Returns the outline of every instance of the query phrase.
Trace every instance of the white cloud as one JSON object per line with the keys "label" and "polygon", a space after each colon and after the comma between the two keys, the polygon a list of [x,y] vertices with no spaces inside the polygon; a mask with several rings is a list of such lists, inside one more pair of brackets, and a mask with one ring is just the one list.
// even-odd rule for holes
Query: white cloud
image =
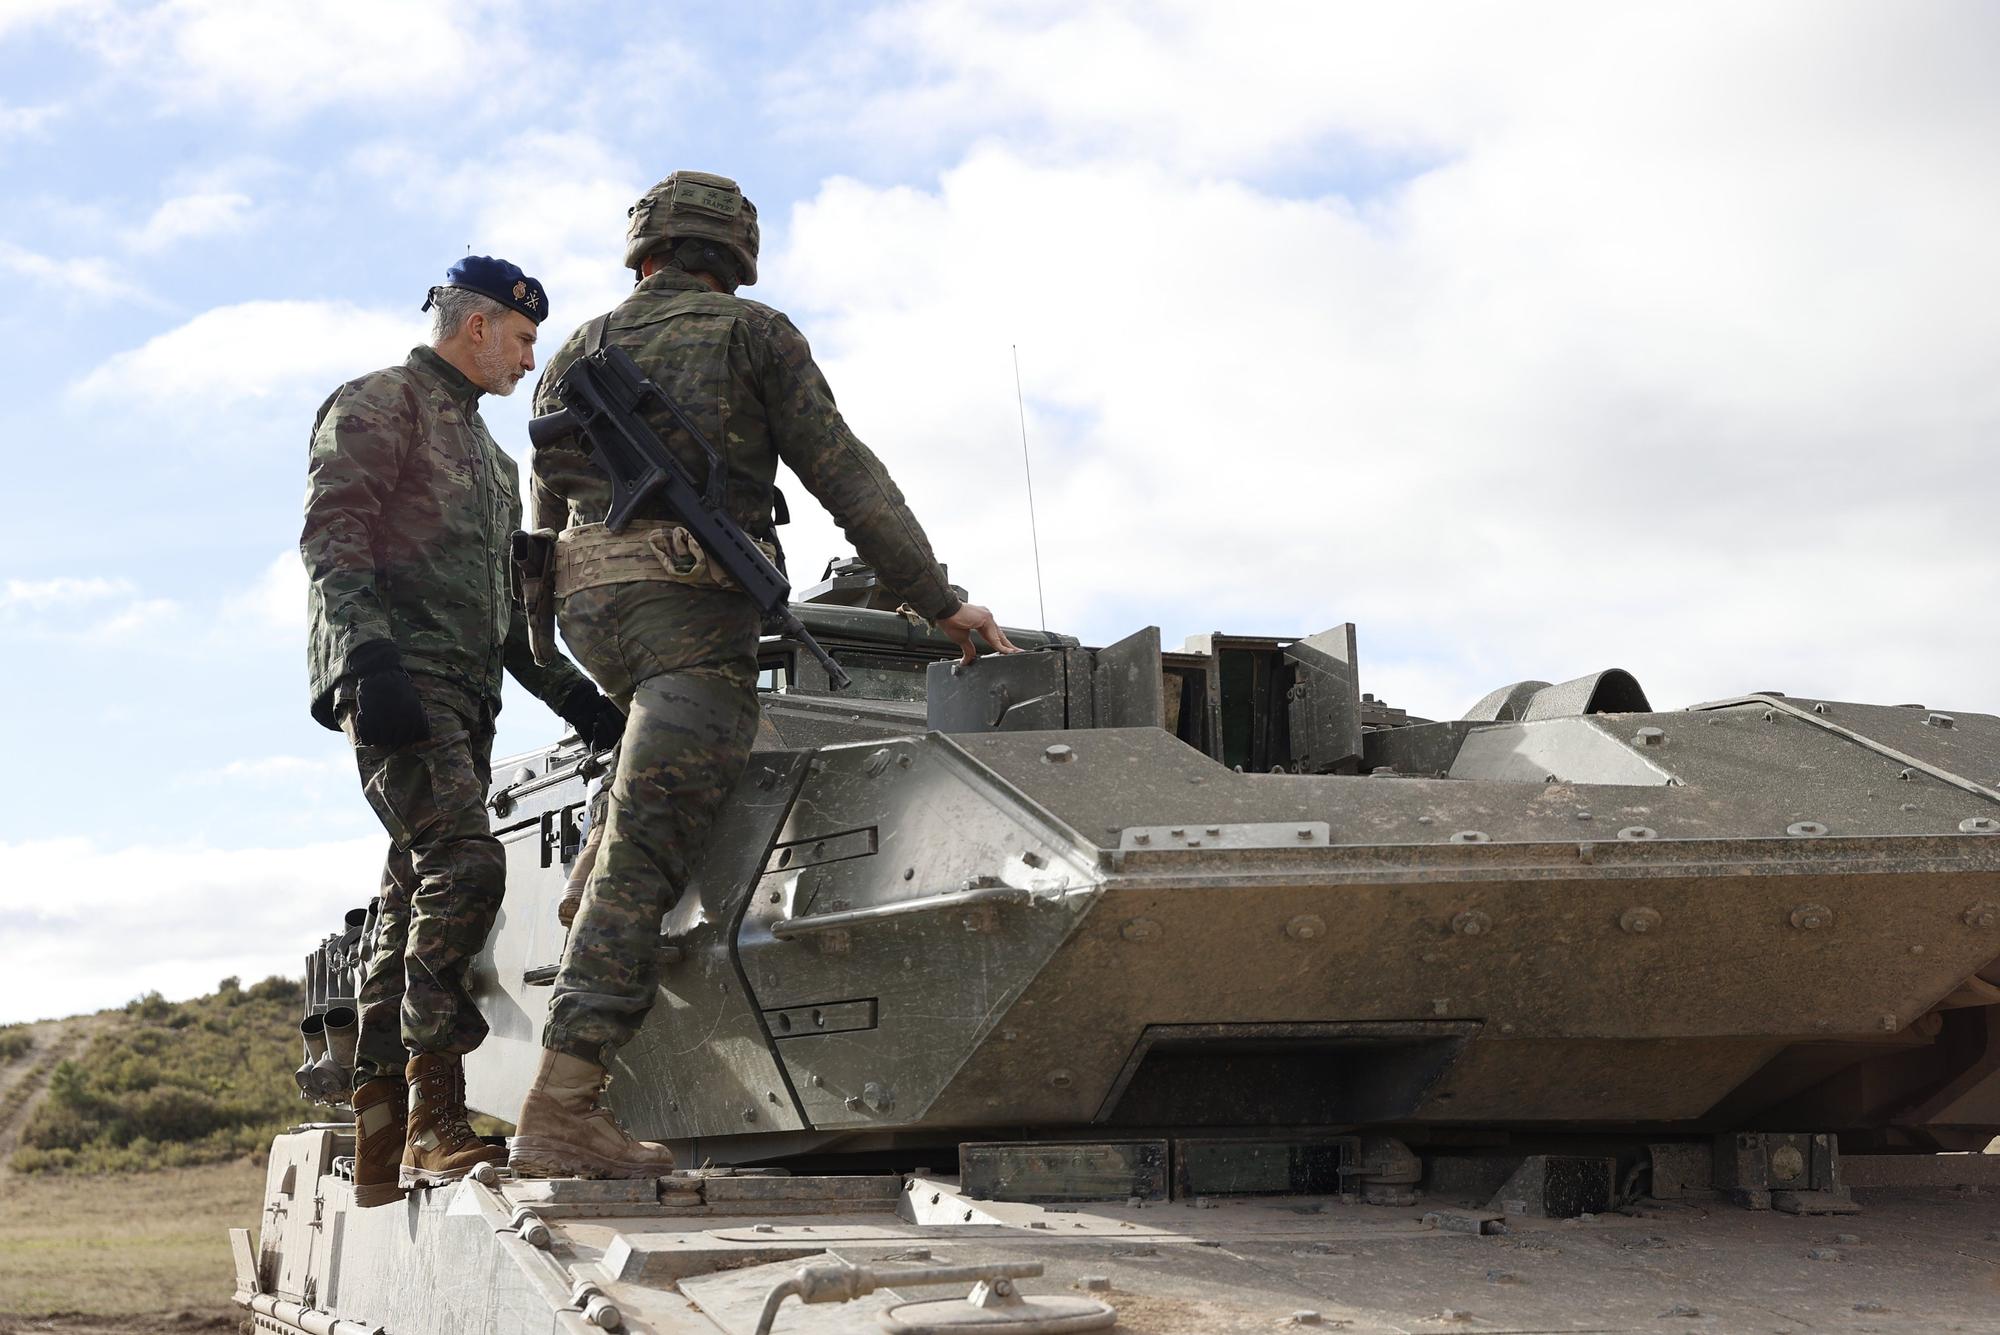
{"label": "white cloud", "polygon": [[0,587],[0,612],[18,609],[41,610],[57,606],[100,601],[108,598],[129,596],[136,590],[129,580],[98,577],[59,576],[38,580],[8,579]]}
{"label": "white cloud", "polygon": [[175,600],[142,596],[132,581],[121,578],[59,576],[37,580],[8,579],[0,589],[0,625],[17,635],[103,646],[125,643],[155,633],[179,619],[182,607]]}
{"label": "white cloud", "polygon": [[[1031,128],[972,151],[928,190],[831,180],[792,217],[787,249],[768,264],[772,287],[794,294],[851,421],[889,460],[961,583],[1017,623],[1034,609],[1008,345],[1020,345],[1053,620],[1102,640],[1154,619],[1169,632],[1305,633],[1349,617],[1361,622],[1365,685],[1419,712],[1455,714],[1493,684],[1626,665],[1667,705],[1759,686],[1990,709],[2000,633],[1970,612],[2000,594],[2000,564],[1984,557],[2000,483],[1982,463],[2000,429],[1998,254],[2000,179],[1988,168],[2000,101],[1961,32],[1872,9],[1646,11],[1599,6],[1517,13],[1273,6],[1254,12],[1103,5],[1057,11],[974,5],[897,11],[876,36],[920,74],[890,81],[849,121]],[[789,541],[804,572],[834,543],[824,522],[808,518]],[[1357,161],[1407,152],[1402,178],[1340,184]],[[1329,181],[1319,193],[1229,174],[1239,166]],[[830,106],[849,88],[837,78],[792,96]]]}
{"label": "white cloud", "polygon": [[249,196],[236,191],[204,190],[174,197],[163,202],[143,225],[126,233],[128,247],[142,253],[156,253],[185,241],[239,232],[247,226],[251,218],[252,202]]}
{"label": "white cloud", "polygon": [[307,582],[299,552],[289,548],[275,556],[251,585],[227,597],[222,604],[218,625],[221,633],[233,640],[247,633],[261,638],[294,644],[302,642],[306,633]]}
{"label": "white cloud", "polygon": [[342,301],[253,301],[211,309],[129,351],[119,353],[80,379],[73,388],[80,397],[140,401],[171,408],[225,408],[251,401],[283,400],[325,391],[344,380],[398,360],[423,336],[422,321],[414,315],[361,309]]}
{"label": "white cloud", "polygon": [[377,836],[295,847],[223,849],[203,846],[141,846],[111,850],[81,839],[0,843],[0,957],[9,960],[9,986],[0,992],[0,1023],[118,1005],[150,989],[176,999],[207,992],[222,977],[235,974],[247,981],[276,973],[298,976],[306,949],[338,925],[342,911],[367,901],[378,881],[385,840]]}
{"label": "white cloud", "polygon": [[60,116],[64,109],[56,103],[32,106],[0,106],[0,141],[37,135],[50,122]]}
{"label": "white cloud", "polygon": [[109,17],[111,8],[109,0],[8,0],[7,4],[0,8],[0,41],[58,18],[73,22],[84,20],[101,20]]}
{"label": "white cloud", "polygon": [[[437,158],[398,143],[376,145],[356,155],[356,167],[383,183],[403,206],[427,216],[458,219],[473,252],[499,255],[539,278],[548,292],[553,324],[542,333],[547,350],[577,325],[608,308],[630,291],[630,273],[622,267],[626,210],[654,178],[591,134],[579,131],[536,131],[508,140],[487,155],[472,160]],[[521,183],[532,182],[533,206],[525,205]]]}
{"label": "white cloud", "polygon": [[457,4],[413,4],[400,0],[349,0],[339,5],[273,5],[257,0],[162,0],[103,15],[88,29],[88,40],[113,71],[153,88],[167,110],[243,110],[267,120],[289,121],[336,104],[356,104],[383,112],[442,104],[465,97],[496,97],[534,68],[534,55],[508,21],[518,7],[506,0],[472,0]]}
{"label": "white cloud", "polygon": [[96,299],[135,295],[136,290],[129,282],[117,276],[109,264],[100,259],[88,258],[58,259],[0,239],[0,271],[11,273],[73,296]]}

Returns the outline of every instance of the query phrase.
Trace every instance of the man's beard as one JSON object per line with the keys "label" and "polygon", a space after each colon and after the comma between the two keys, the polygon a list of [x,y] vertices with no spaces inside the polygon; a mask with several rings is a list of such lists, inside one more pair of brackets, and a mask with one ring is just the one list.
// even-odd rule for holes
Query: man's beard
{"label": "man's beard", "polygon": [[473,353],[474,364],[484,390],[496,396],[503,397],[510,395],[524,374],[510,357],[505,349],[495,342],[476,347]]}

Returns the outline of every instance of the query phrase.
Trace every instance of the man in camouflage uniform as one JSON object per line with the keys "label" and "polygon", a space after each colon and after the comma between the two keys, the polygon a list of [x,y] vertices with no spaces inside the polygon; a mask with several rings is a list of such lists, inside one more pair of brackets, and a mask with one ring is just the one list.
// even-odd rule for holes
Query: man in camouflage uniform
{"label": "man in camouflage uniform", "polygon": [[348,382],[321,405],[312,438],[301,552],[309,577],[311,699],[314,718],[352,741],[365,796],[393,840],[382,880],[377,936],[362,982],[354,1102],[357,1122],[356,1197],[364,1207],[399,1199],[409,1186],[448,1180],[505,1155],[477,1140],[466,1123],[461,1062],[488,1030],[464,987],[468,966],[484,944],[502,899],[505,860],[484,808],[503,668],[590,739],[609,745],[623,725],[622,714],[569,664],[536,665],[510,591],[507,544],[522,515],[515,462],[494,443],[477,410],[481,393],[507,394],[534,365],[533,345],[547,305],[541,285],[504,261],[472,256],[454,266],[424,306],[436,309],[432,345],[415,348],[404,363]]}
{"label": "man in camouflage uniform", "polygon": [[[757,722],[758,608],[708,562],[663,505],[641,510],[621,535],[604,530],[612,489],[579,434],[538,444],[531,459],[538,524],[562,531],[554,564],[561,630],[574,656],[628,712],[601,841],[554,986],[540,1071],[518,1118],[510,1163],[521,1174],[638,1177],[668,1172],[674,1160],[664,1146],[632,1139],[600,1104],[610,1053],[637,1032],[656,996],[658,924],[689,882],[717,813],[746,766]],[[733,295],[737,286],[755,282],[758,238],[755,208],[729,179],[683,171],[652,188],[631,210],[626,261],[639,280],[635,292],[607,316],[571,336],[547,367],[537,392],[537,412],[556,410],[555,385],[591,341],[621,348],[691,416],[724,460],[726,508],[752,539],[772,543],[774,478],[781,460],[795,472],[888,585],[974,657],[973,632],[1001,651],[1014,650],[989,611],[956,599],[922,530],[880,462],[844,423],[804,339],[783,313]],[[697,448],[660,412],[650,424],[701,480],[707,469]]]}

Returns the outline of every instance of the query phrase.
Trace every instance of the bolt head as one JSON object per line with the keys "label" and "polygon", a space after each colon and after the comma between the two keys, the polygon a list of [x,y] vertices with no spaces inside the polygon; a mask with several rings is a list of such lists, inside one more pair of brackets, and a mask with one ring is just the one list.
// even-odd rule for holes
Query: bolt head
{"label": "bolt head", "polygon": [[1619,927],[1627,933],[1637,935],[1646,934],[1657,929],[1662,924],[1662,915],[1655,909],[1645,906],[1634,906],[1626,910],[1619,919]]}
{"label": "bolt head", "polygon": [[1797,905],[1789,915],[1789,922],[1795,928],[1803,930],[1816,930],[1828,927],[1833,924],[1835,916],[1832,910],[1826,906],[1815,903]]}
{"label": "bolt head", "polygon": [[1070,762],[1074,757],[1073,749],[1067,744],[1058,743],[1049,745],[1044,749],[1043,758],[1047,763],[1057,764]]}
{"label": "bolt head", "polygon": [[1296,941],[1310,941],[1325,935],[1326,927],[1324,919],[1318,915],[1305,914],[1296,916],[1289,920],[1284,927],[1284,933],[1287,937]]}
{"label": "bolt head", "polygon": [[1153,939],[1160,935],[1162,930],[1158,922],[1149,918],[1140,917],[1129,920],[1120,927],[1120,934],[1126,941],[1141,942]]}
{"label": "bolt head", "polygon": [[1452,918],[1450,926],[1454,933],[1466,936],[1476,936],[1484,934],[1491,929],[1491,917],[1481,909],[1469,909],[1458,913]]}

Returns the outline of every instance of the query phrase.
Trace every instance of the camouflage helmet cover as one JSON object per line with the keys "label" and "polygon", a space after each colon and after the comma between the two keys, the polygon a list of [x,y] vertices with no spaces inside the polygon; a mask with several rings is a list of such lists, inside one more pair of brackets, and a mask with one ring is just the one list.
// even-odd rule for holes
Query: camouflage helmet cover
{"label": "camouflage helmet cover", "polygon": [[734,254],[743,271],[742,283],[755,284],[760,234],[756,208],[730,178],[700,172],[678,171],[652,187],[630,208],[625,265],[637,272],[644,257],[673,241],[698,237],[720,242]]}

